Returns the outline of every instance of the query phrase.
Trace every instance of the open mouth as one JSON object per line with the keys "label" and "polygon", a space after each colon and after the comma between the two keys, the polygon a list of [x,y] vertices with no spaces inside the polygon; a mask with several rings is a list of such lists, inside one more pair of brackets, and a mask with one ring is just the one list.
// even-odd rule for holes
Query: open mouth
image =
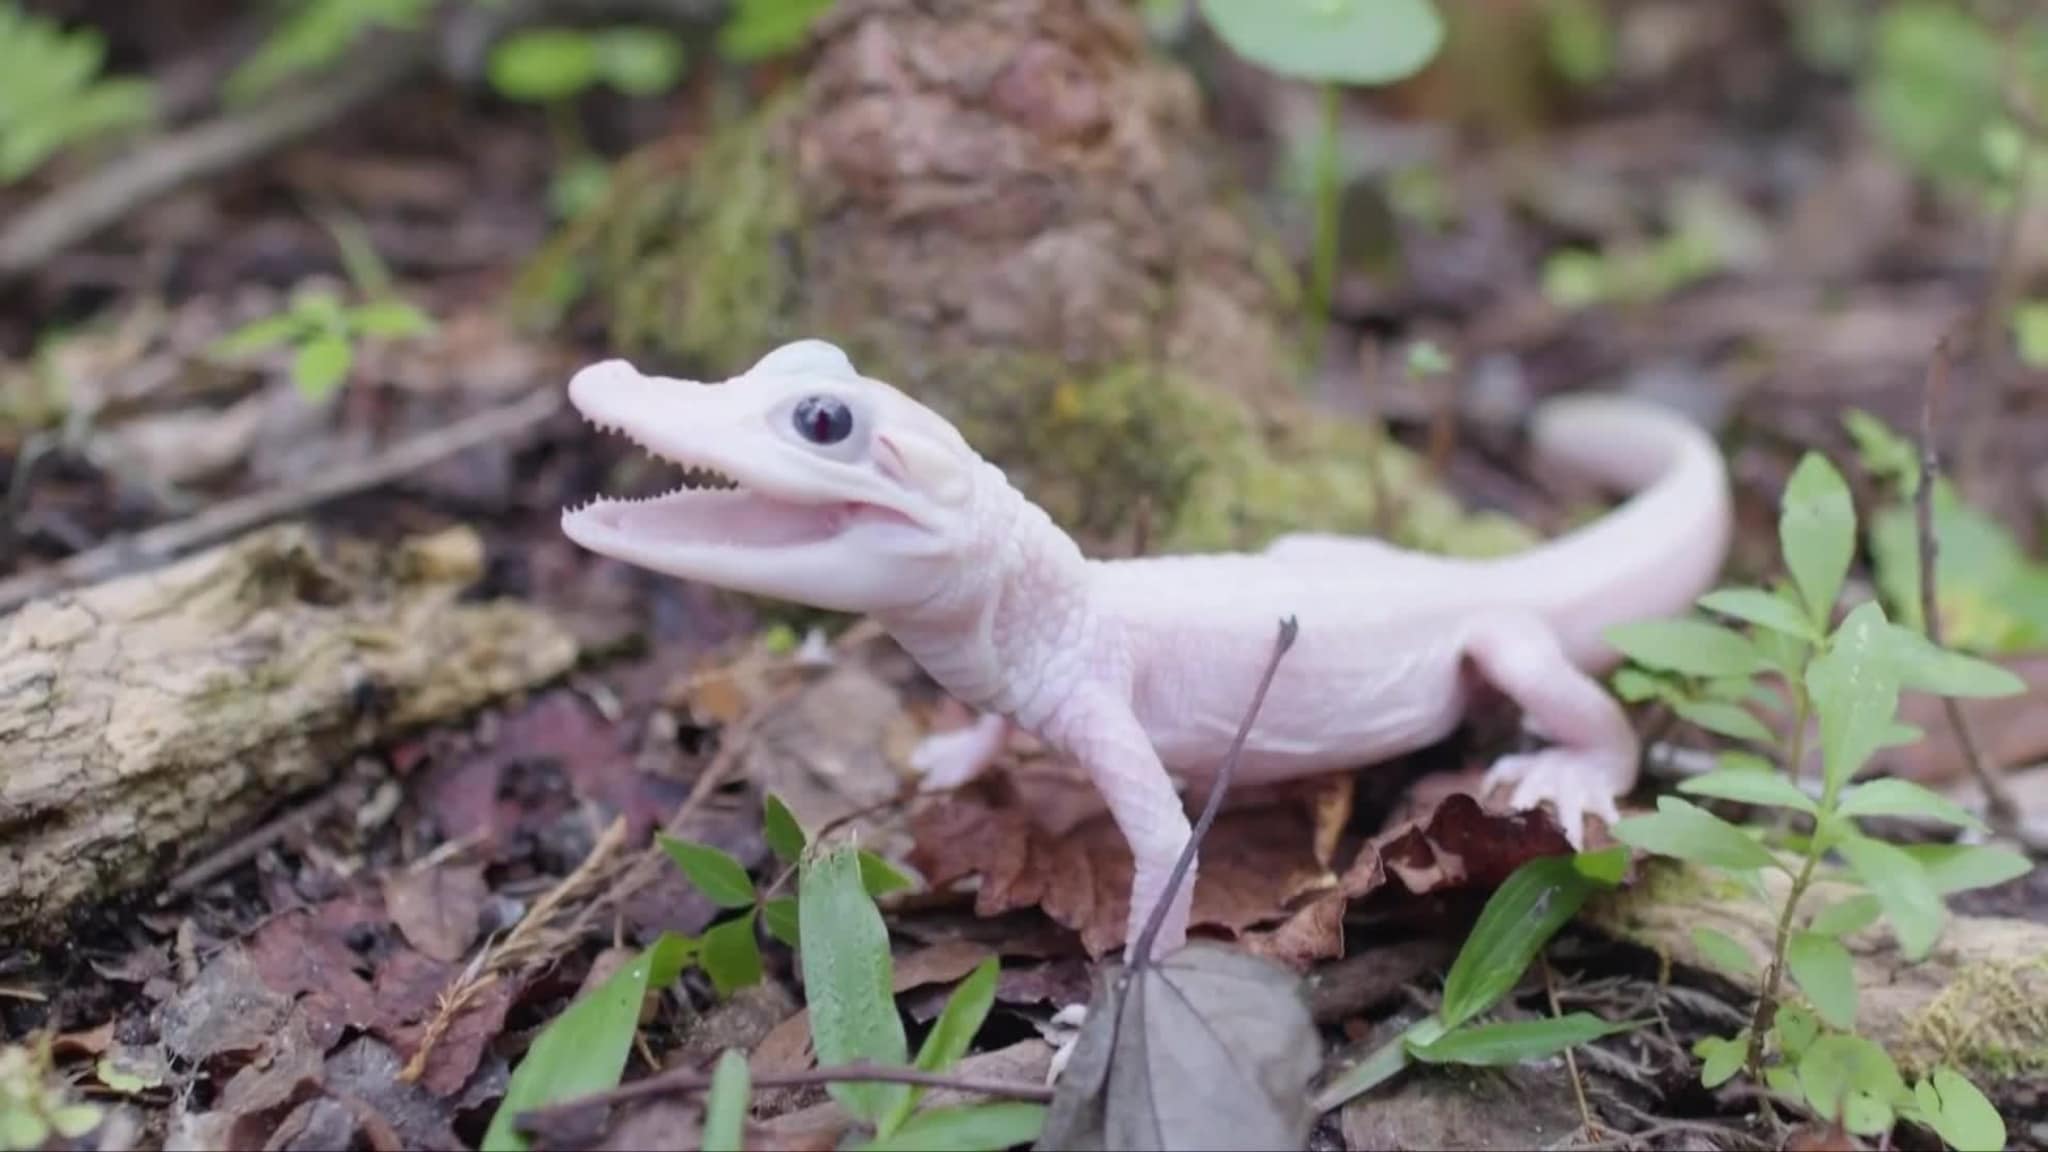
{"label": "open mouth", "polygon": [[[634,544],[743,549],[785,548],[828,541],[840,533],[869,506],[841,501],[811,502],[769,495],[703,463],[675,460],[635,441],[651,457],[683,468],[682,485],[661,495],[634,499],[602,497],[564,514],[565,527],[590,537],[590,544],[606,540],[631,540]],[[631,436],[622,430],[591,422],[602,431]]]}

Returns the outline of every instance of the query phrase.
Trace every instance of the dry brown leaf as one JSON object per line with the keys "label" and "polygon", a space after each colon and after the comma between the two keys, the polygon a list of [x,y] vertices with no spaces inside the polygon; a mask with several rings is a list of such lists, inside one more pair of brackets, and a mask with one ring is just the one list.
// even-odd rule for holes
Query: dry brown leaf
{"label": "dry brown leaf", "polygon": [[416,950],[434,959],[452,963],[462,958],[476,938],[484,903],[490,897],[481,864],[446,864],[386,874],[383,885],[386,908],[393,922]]}

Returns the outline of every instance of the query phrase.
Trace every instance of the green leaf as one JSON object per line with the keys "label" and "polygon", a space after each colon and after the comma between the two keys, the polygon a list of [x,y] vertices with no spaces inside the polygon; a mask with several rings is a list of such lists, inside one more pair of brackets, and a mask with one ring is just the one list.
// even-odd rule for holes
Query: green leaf
{"label": "green leaf", "polygon": [[1873,1041],[1852,1034],[1837,1033],[1821,1036],[1810,1045],[1798,1063],[1798,1080],[1810,1104],[1823,1117],[1838,1118],[1847,1130],[1861,1136],[1875,1136],[1889,1129],[1895,1120],[1894,1104],[1910,1097],[1889,1055]]}
{"label": "green leaf", "polygon": [[1739,1072],[1745,1063],[1750,1032],[1746,1028],[1734,1037],[1704,1037],[1695,1043],[1692,1053],[1702,1061],[1701,1080],[1702,1086],[1711,1089],[1723,1084]]}
{"label": "green leaf", "polygon": [[1925,957],[1938,937],[1945,918],[1945,907],[1923,868],[1913,856],[1890,844],[1860,835],[1847,835],[1837,848],[1882,907],[1906,959],[1913,962]]}
{"label": "green leaf", "polygon": [[1960,1152],[1994,1151],[2006,1147],[2007,1133],[2005,1124],[1991,1103],[1975,1085],[1948,1065],[1935,1068],[1931,1078],[1917,1085],[1915,1094],[1925,1121],[1946,1143]]}
{"label": "green leaf", "polygon": [[1589,1013],[1579,1012],[1561,1016],[1456,1027],[1428,1044],[1409,1044],[1409,1053],[1422,1062],[1488,1066],[1503,1066],[1551,1055],[1598,1038],[1639,1026],[1638,1022],[1609,1022]]}
{"label": "green leaf", "polygon": [[1638,620],[1609,628],[1604,635],[1607,642],[1627,657],[1648,668],[1701,677],[1747,676],[1763,668],[1763,661],[1754,644],[1743,634],[1704,620],[1692,618]]}
{"label": "green leaf", "polygon": [[1887,655],[1892,661],[1903,688],[1947,697],[1970,698],[1995,698],[2022,695],[2026,690],[2025,681],[2001,665],[1939,647],[1918,631],[1894,624],[1887,626],[1883,633]]}
{"label": "green leaf", "polygon": [[768,932],[776,939],[793,949],[800,947],[799,913],[796,899],[792,897],[778,897],[765,902],[761,907],[762,921]]}
{"label": "green leaf", "polygon": [[859,853],[859,867],[863,885],[869,896],[877,898],[894,891],[907,890],[915,886],[913,880],[884,858],[863,848]]}
{"label": "green leaf", "polygon": [[699,961],[721,998],[738,990],[759,983],[763,974],[763,964],[755,931],[757,912],[751,909],[743,915],[717,924],[704,933]]}
{"label": "green leaf", "polygon": [[1570,855],[1534,858],[1517,868],[1491,895],[1447,974],[1439,1016],[1447,1027],[1454,1028],[1490,1008],[1518,982],[1529,964],[1558,929],[1574,915],[1599,882],[1585,874]]}
{"label": "green leaf", "polygon": [[1699,926],[1692,929],[1691,937],[1696,947],[1707,961],[1727,975],[1742,976],[1756,972],[1756,964],[1746,949],[1726,933],[1708,926]]}
{"label": "green leaf", "polygon": [[535,28],[508,34],[492,48],[487,68],[489,81],[498,94],[513,100],[547,104],[578,96],[598,80],[598,48],[592,37],[577,30],[558,28]]}
{"label": "green leaf", "polygon": [[1779,526],[1781,551],[1815,628],[1826,629],[1853,559],[1856,536],[1856,515],[1850,491],[1837,469],[1821,453],[1808,452],[1790,478],[1782,499]]}
{"label": "green leaf", "polygon": [[1900,850],[1920,864],[1934,890],[1941,895],[2000,885],[2027,874],[2034,866],[2029,858],[2009,848],[1987,845],[1917,844],[1901,846]]}
{"label": "green leaf", "polygon": [[1655,699],[1677,699],[1675,687],[1669,680],[1632,665],[1624,665],[1614,671],[1611,684],[1617,696],[1627,703],[1638,703]]}
{"label": "green leaf", "polygon": [[1857,1007],[1857,993],[1852,959],[1841,943],[1833,937],[1812,932],[1798,932],[1788,940],[1786,956],[1789,972],[1825,1020],[1836,1028],[1846,1031],[1854,1029]]}
{"label": "green leaf", "polygon": [[1882,650],[1885,621],[1880,606],[1866,600],[1847,615],[1825,651],[1810,664],[1804,681],[1819,719],[1826,793],[1822,805],[1830,807],[1842,788],[1872,757],[1896,711],[1899,689],[1897,678]]}
{"label": "green leaf", "polygon": [[831,8],[833,0],[738,0],[718,36],[719,53],[731,61],[747,63],[785,54],[801,48],[814,22]]}
{"label": "green leaf", "polygon": [[673,983],[693,950],[692,942],[676,933],[665,933],[638,957],[618,969],[598,987],[580,996],[542,1029],[514,1071],[481,1145],[484,1152],[521,1151],[529,1147],[513,1126],[520,1113],[563,1100],[616,1087],[624,1070],[647,994]]}
{"label": "green leaf", "polygon": [[295,384],[309,399],[318,400],[328,395],[346,379],[355,355],[346,338],[329,333],[323,333],[315,336],[299,347],[292,364],[292,373]]}
{"label": "green leaf", "polygon": [[1852,786],[1842,794],[1836,810],[1838,815],[1845,817],[1878,816],[1924,817],[1979,831],[1987,831],[1982,821],[1954,802],[1916,783],[1896,777],[1884,777]]}
{"label": "green leaf", "polygon": [[1707,731],[1736,739],[1764,745],[1771,745],[1775,739],[1770,731],[1751,713],[1737,705],[1715,701],[1681,701],[1673,702],[1672,708],[1681,718]]}
{"label": "green leaf", "polygon": [[672,34],[657,28],[619,27],[598,32],[593,39],[595,71],[615,89],[628,96],[647,97],[667,91],[677,83],[683,73],[685,54],[681,41]]}
{"label": "green leaf", "polygon": [[1780,1050],[1787,1060],[1796,1062],[1820,1034],[1820,1020],[1797,1004],[1780,1004],[1772,1030],[1776,1034]]}
{"label": "green leaf", "polygon": [[[922,1043],[914,1066],[920,1070],[937,1073],[947,1071],[966,1054],[993,1005],[999,971],[999,959],[992,956],[983,961],[956,988]],[[900,1128],[924,1093],[924,1088],[912,1086],[878,1130],[885,1135]]]}
{"label": "green leaf", "polygon": [[807,839],[802,827],[784,802],[772,792],[764,796],[763,807],[764,837],[770,850],[786,865],[797,863],[801,858]]}
{"label": "green leaf", "polygon": [[233,357],[292,343],[307,327],[305,320],[295,312],[287,311],[250,322],[215,341],[209,347],[209,351],[217,355]]}
{"label": "green leaf", "polygon": [[662,848],[700,892],[720,908],[731,909],[751,907],[757,900],[756,889],[745,867],[729,854],[713,847],[660,833],[657,838]]}
{"label": "green leaf", "polygon": [[1442,20],[1431,0],[1200,0],[1201,13],[1214,32],[1236,53],[1256,65],[1298,80],[1349,85],[1379,85],[1401,80],[1418,72],[1440,51],[1445,33]]}
{"label": "green leaf", "polygon": [[1818,813],[1817,803],[1788,778],[1774,771],[1762,772],[1747,768],[1722,768],[1704,775],[1684,780],[1678,791],[1763,806],[1792,809],[1810,814]]}
{"label": "green leaf", "polygon": [[51,1129],[66,1140],[76,1140],[90,1133],[100,1125],[104,1115],[100,1107],[91,1103],[71,1103],[58,1106],[47,1113]]}
{"label": "green leaf", "polygon": [[1047,1110],[1043,1104],[1007,1101],[964,1106],[932,1109],[914,1115],[892,1134],[857,1146],[863,1152],[995,1152],[1032,1143],[1041,1133]]}
{"label": "green leaf", "polygon": [[1701,597],[1697,602],[1702,608],[1810,643],[1820,636],[1814,624],[1801,610],[1799,606],[1768,590],[1752,587],[1729,587],[1715,590]]}
{"label": "green leaf", "polygon": [[1674,796],[1659,797],[1657,813],[1627,818],[1612,827],[1612,835],[1618,840],[1647,852],[1733,870],[1757,869],[1777,866],[1777,862],[1765,848],[1741,830],[1706,811]]}
{"label": "green leaf", "polygon": [[1614,845],[1607,848],[1595,851],[1580,851],[1571,857],[1575,869],[1584,877],[1602,886],[1611,887],[1619,884],[1626,874],[1631,854],[1624,845]]}
{"label": "green leaf", "polygon": [[1882,913],[1882,907],[1874,897],[1864,893],[1848,897],[1824,908],[1814,916],[1808,926],[1808,932],[1838,938],[1859,932],[1876,922]]}
{"label": "green leaf", "polygon": [[[859,853],[845,844],[835,844],[805,860],[799,887],[799,924],[805,945],[799,954],[817,1061],[823,1067],[868,1061],[898,1067],[908,1061],[907,1037],[891,991],[892,962],[886,925],[862,882]],[[908,1089],[903,1084],[835,1083],[827,1090],[845,1110],[872,1124],[889,1114]]]}
{"label": "green leaf", "polygon": [[2023,363],[2033,368],[2048,367],[2048,300],[2030,300],[2018,305],[2014,310],[2012,321],[2018,353]]}
{"label": "green leaf", "polygon": [[403,299],[388,298],[360,306],[349,313],[349,323],[354,330],[366,336],[378,338],[390,338],[420,336],[432,333],[435,329],[434,320],[424,312]]}
{"label": "green leaf", "polygon": [[725,1049],[717,1063],[707,1096],[702,1141],[703,1152],[743,1152],[745,1126],[750,1098],[750,1071],[746,1058],[737,1050]]}

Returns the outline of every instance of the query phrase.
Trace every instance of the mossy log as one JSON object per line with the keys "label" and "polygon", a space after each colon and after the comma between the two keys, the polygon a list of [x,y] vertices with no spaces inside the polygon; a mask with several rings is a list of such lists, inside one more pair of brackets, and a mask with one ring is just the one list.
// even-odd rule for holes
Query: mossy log
{"label": "mossy log", "polygon": [[449,717],[565,672],[578,656],[574,639],[545,615],[514,603],[457,603],[482,572],[482,543],[462,528],[416,539],[396,548],[320,546],[305,527],[287,524],[160,569],[35,602],[0,621],[0,933],[38,937],[60,929],[67,913],[83,903],[119,895],[215,846],[281,797],[325,780],[359,750],[404,729]]}
{"label": "mossy log", "polygon": [[[1155,549],[1253,547],[1289,528],[1382,531],[1417,545],[1462,552],[1507,551],[1528,538],[1503,520],[1465,518],[1409,455],[1361,424],[1310,411],[1302,401],[1298,296],[1293,274],[1221,164],[1192,80],[1147,43],[1137,5],[1118,0],[843,0],[821,23],[801,80],[761,110],[689,151],[665,141],[626,166],[609,204],[544,257],[530,283],[558,285],[563,261],[580,261],[610,320],[617,351],[686,375],[728,376],[782,341],[810,335],[842,343],[865,373],[890,381],[949,415],[977,447],[1092,550],[1126,550],[1144,521]],[[1383,490],[1395,493],[1398,516],[1381,514]]]}
{"label": "mossy log", "polygon": [[[2048,926],[2012,918],[1951,916],[1932,953],[1916,963],[1905,960],[1883,922],[1843,938],[1854,960],[1858,994],[1857,1031],[1883,1045],[1908,1076],[1924,1075],[1943,1062],[1962,1069],[1996,1098],[2005,1084],[2037,1081],[2048,1072]],[[1641,883],[1588,903],[1587,918],[1594,927],[1653,951],[1679,968],[1720,975],[1750,989],[1769,962],[1779,910],[1791,880],[1775,870],[1764,873],[1768,904],[1742,885],[1691,867],[1658,860],[1647,868]],[[1726,973],[1703,953],[1693,937],[1699,927],[1724,932],[1748,953],[1753,973]],[[1813,883],[1801,906],[1815,911],[1862,891],[1829,874]],[[1796,983],[1787,979],[1783,994],[1798,1000]]]}

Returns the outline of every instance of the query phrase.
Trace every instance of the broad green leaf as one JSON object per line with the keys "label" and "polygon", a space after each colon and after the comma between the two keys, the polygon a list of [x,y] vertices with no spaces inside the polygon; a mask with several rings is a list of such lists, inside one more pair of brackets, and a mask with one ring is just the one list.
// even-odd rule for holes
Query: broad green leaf
{"label": "broad green leaf", "polygon": [[1719,771],[1772,775],[1778,775],[1778,768],[1772,761],[1754,753],[1738,750],[1720,752],[1716,757],[1716,763]]}
{"label": "broad green leaf", "polygon": [[1788,569],[1816,628],[1826,629],[1852,562],[1856,540],[1856,516],[1850,491],[1837,469],[1821,453],[1808,452],[1790,478],[1782,499],[1779,525],[1781,549]]}
{"label": "broad green leaf", "polygon": [[1938,937],[1945,918],[1945,905],[1916,858],[1889,843],[1858,835],[1845,836],[1837,848],[1882,907],[1898,941],[1902,955],[1911,962],[1924,958]]}
{"label": "broad green leaf", "polygon": [[1728,587],[1709,592],[1697,601],[1698,605],[1711,611],[1808,642],[1817,639],[1819,634],[1813,622],[1793,603],[1770,591],[1752,587]]}
{"label": "broad green leaf", "polygon": [[1773,744],[1775,737],[1754,715],[1737,705],[1716,701],[1677,701],[1671,707],[1683,719],[1705,730],[1734,739],[1765,745]]}
{"label": "broad green leaf", "polygon": [[718,36],[718,48],[721,55],[735,62],[746,63],[784,54],[802,47],[812,25],[831,8],[833,0],[738,0]]}
{"label": "broad green leaf", "polygon": [[1702,1061],[1701,1084],[1710,1089],[1720,1086],[1739,1072],[1745,1063],[1750,1033],[1747,1027],[1733,1037],[1704,1037],[1695,1043],[1692,1053]]}
{"label": "broad green leaf", "polygon": [[1657,813],[1626,818],[1612,827],[1612,835],[1618,840],[1647,852],[1733,870],[1762,869],[1779,865],[1764,847],[1741,830],[1706,811],[1674,796],[1659,797]]}
{"label": "broad green leaf", "polygon": [[1624,665],[1615,670],[1611,680],[1612,686],[1617,696],[1627,703],[1638,703],[1655,699],[1676,699],[1677,687],[1669,681],[1634,665]]}
{"label": "broad green leaf", "polygon": [[1699,926],[1692,929],[1691,938],[1703,957],[1726,975],[1741,976],[1753,974],[1756,970],[1756,963],[1745,948],[1726,933],[1708,926]]}
{"label": "broad green leaf", "polygon": [[1954,802],[1912,781],[1894,777],[1884,777],[1852,786],[1842,794],[1837,807],[1837,814],[1844,817],[1877,816],[1924,817],[1979,831],[1986,831],[1982,821]]}
{"label": "broad green leaf", "polygon": [[1991,698],[2017,696],[2026,692],[2025,682],[2011,671],[1997,664],[1940,647],[1917,631],[1891,623],[1884,629],[1881,637],[1903,688],[1942,696],[1964,698]]}
{"label": "broad green leaf", "polygon": [[1786,1059],[1796,1062],[1820,1034],[1820,1019],[1797,1004],[1780,1004],[1772,1029],[1777,1038],[1780,1050]]}
{"label": "broad green leaf", "polygon": [[1942,895],[2003,884],[2028,873],[2034,866],[2027,856],[2008,848],[1989,845],[1932,844],[1901,845],[1900,850],[1920,864],[1934,890]]}
{"label": "broad green leaf", "polygon": [[702,1142],[703,1152],[743,1152],[745,1123],[750,1099],[750,1072],[746,1057],[736,1050],[726,1048],[717,1063],[707,1097]]}
{"label": "broad green leaf", "polygon": [[[892,960],[886,924],[862,882],[859,851],[842,843],[824,847],[804,861],[799,886],[799,930],[805,945],[799,953],[816,1057],[822,1067],[869,1061],[897,1067],[908,1062],[908,1043],[891,989]],[[835,1083],[827,1090],[846,1111],[873,1124],[889,1113],[908,1089],[903,1084]]]}
{"label": "broad green leaf", "polygon": [[1518,982],[1529,964],[1558,929],[1574,915],[1599,882],[1583,873],[1570,855],[1534,858],[1517,868],[1490,896],[1447,975],[1439,1016],[1450,1029],[1489,1009]]}
{"label": "broad green leaf", "polygon": [[774,855],[786,865],[798,863],[808,839],[801,826],[784,802],[772,792],[764,797],[763,809],[764,839]]}
{"label": "broad green leaf", "polygon": [[745,867],[729,854],[713,847],[661,833],[656,836],[665,853],[675,862],[692,884],[708,899],[721,908],[732,909],[751,907],[757,900],[756,889]]}
{"label": "broad green leaf", "polygon": [[1612,627],[1603,634],[1606,641],[1624,655],[1642,665],[1657,670],[1702,677],[1747,676],[1759,670],[1764,663],[1754,644],[1743,634],[1704,620],[1689,618],[1639,620]]}
{"label": "broad green leaf", "polygon": [[1600,885],[1611,887],[1619,884],[1627,873],[1630,854],[1625,846],[1614,845],[1601,850],[1578,852],[1571,858],[1575,869],[1583,876]]}
{"label": "broad green leaf", "polygon": [[884,858],[863,848],[859,853],[859,865],[862,882],[869,896],[877,898],[894,891],[907,890],[915,886],[913,880]]}
{"label": "broad green leaf", "polygon": [[796,897],[779,897],[766,901],[760,906],[763,925],[772,936],[791,948],[800,948],[799,916]]}
{"label": "broad green leaf", "polygon": [[759,983],[763,974],[763,964],[755,931],[757,912],[751,909],[744,914],[711,927],[703,934],[699,961],[720,996],[729,996],[735,991]]}
{"label": "broad green leaf", "polygon": [[513,1128],[518,1114],[544,1105],[616,1087],[624,1071],[647,993],[673,984],[694,948],[691,940],[673,933],[666,934],[594,989],[581,995],[541,1030],[514,1071],[480,1147],[486,1152],[527,1149],[527,1141]]}
{"label": "broad green leaf", "polygon": [[298,348],[292,366],[292,373],[295,384],[309,399],[318,400],[328,395],[346,379],[355,353],[345,338],[323,333],[312,338]]}
{"label": "broad green leaf", "polygon": [[288,311],[250,322],[212,343],[208,348],[212,353],[224,356],[238,356],[291,343],[306,329],[306,322],[294,312]]}
{"label": "broad green leaf", "polygon": [[1708,796],[1757,805],[1792,809],[1812,814],[1818,811],[1817,803],[1788,778],[1774,771],[1761,772],[1745,768],[1724,768],[1681,782],[1678,790],[1689,794]]}
{"label": "broad green leaf", "polygon": [[1823,1018],[1834,1027],[1846,1031],[1854,1028],[1857,1008],[1857,992],[1852,958],[1841,943],[1832,936],[1811,932],[1794,933],[1787,944],[1786,958],[1790,973]]}
{"label": "broad green leaf", "polygon": [[1875,897],[1863,893],[1845,898],[1822,909],[1809,923],[1808,932],[1837,938],[1859,932],[1877,921],[1882,913],[1882,907]]}
{"label": "broad green leaf", "polygon": [[1431,0],[1199,0],[1202,14],[1216,35],[1247,61],[1293,79],[1349,85],[1379,85],[1404,79],[1421,70],[1440,50],[1445,34],[1442,19]]}
{"label": "broad green leaf", "polygon": [[536,28],[508,34],[492,48],[487,68],[490,85],[507,99],[549,104],[576,96],[590,88],[598,78],[598,51],[592,36],[574,29]]}
{"label": "broad green leaf", "polygon": [[1428,1044],[1408,1046],[1411,1056],[1424,1062],[1488,1066],[1509,1065],[1554,1054],[1601,1037],[1639,1026],[1637,1022],[1610,1022],[1589,1013],[1579,1012],[1561,1016],[1456,1027]]}
{"label": "broad green leaf", "polygon": [[1935,1069],[1931,1078],[1916,1085],[1915,1095],[1927,1123],[1947,1144],[1961,1152],[1995,1152],[2006,1147],[2007,1131],[2003,1120],[1990,1102],[1976,1086],[1953,1068],[1942,1066]]}
{"label": "broad green leaf", "polygon": [[380,338],[419,336],[430,334],[436,328],[432,318],[409,302],[396,298],[375,301],[352,310],[349,316],[350,325],[363,335]]}
{"label": "broad green leaf", "polygon": [[954,1107],[937,1108],[918,1113],[890,1135],[856,1146],[861,1152],[995,1152],[1032,1143],[1041,1134],[1047,1109],[1044,1105],[1016,1100]]}
{"label": "broad green leaf", "polygon": [[1888,626],[1877,603],[1867,601],[1850,612],[1832,638],[1828,650],[1810,664],[1805,683],[1819,720],[1826,792],[1823,805],[1830,807],[1844,785],[1864,766],[1877,749],[1885,729],[1895,715],[1899,691],[1897,677],[1883,651],[1883,630]]}
{"label": "broad green leaf", "polygon": [[597,32],[593,38],[595,72],[615,89],[628,96],[645,97],[659,94],[672,88],[682,75],[685,59],[683,44],[675,35],[659,28],[643,27],[617,27]]}
{"label": "broad green leaf", "polygon": [[[914,1065],[919,1069],[936,1073],[945,1072],[964,1057],[993,1005],[999,971],[999,958],[989,957],[976,967],[956,988],[922,1043]],[[900,1128],[924,1093],[924,1088],[913,1086],[878,1129],[884,1135]]]}
{"label": "broad green leaf", "polygon": [[1821,1117],[1839,1117],[1845,1129],[1860,1136],[1874,1136],[1887,1130],[1895,1120],[1894,1104],[1910,1097],[1889,1055],[1873,1041],[1852,1034],[1836,1033],[1817,1038],[1799,1060],[1798,1078],[1808,1100]]}

